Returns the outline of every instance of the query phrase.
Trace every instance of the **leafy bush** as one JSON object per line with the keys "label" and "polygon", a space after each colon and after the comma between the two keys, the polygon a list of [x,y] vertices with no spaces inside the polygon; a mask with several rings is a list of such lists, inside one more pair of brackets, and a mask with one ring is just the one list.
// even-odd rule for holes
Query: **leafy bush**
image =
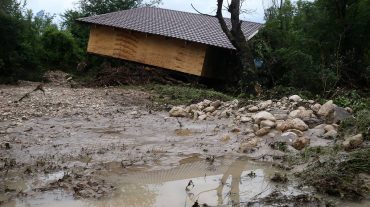
{"label": "leafy bush", "polygon": [[75,40],[69,32],[65,31],[61,31],[54,27],[48,27],[43,34],[41,38],[43,47],[44,54],[42,58],[45,64],[49,67],[54,67],[51,69],[56,69],[63,70],[67,72],[71,72],[74,71],[78,63],[82,58],[82,50],[78,46]]}

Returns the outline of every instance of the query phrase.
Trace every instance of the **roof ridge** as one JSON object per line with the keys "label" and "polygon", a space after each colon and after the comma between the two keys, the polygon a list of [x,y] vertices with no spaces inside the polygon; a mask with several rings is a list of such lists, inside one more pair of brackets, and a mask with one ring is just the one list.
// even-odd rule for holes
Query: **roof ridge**
{"label": "roof ridge", "polygon": [[[208,15],[201,14],[197,13],[190,12],[177,10],[165,8],[157,7],[148,6],[144,6],[142,7],[137,7],[124,10],[123,10],[102,14],[90,16],[91,17],[97,17],[109,15],[113,14],[118,13],[135,10],[148,9],[153,9],[164,10],[174,12],[182,13],[206,17],[213,18],[217,18],[216,16]],[[256,22],[245,20],[240,20],[243,22],[251,23],[256,24],[262,25],[264,24]],[[225,18],[223,19],[229,20],[232,18],[223,17]],[[86,18],[84,17],[80,18],[78,19],[81,19]]]}

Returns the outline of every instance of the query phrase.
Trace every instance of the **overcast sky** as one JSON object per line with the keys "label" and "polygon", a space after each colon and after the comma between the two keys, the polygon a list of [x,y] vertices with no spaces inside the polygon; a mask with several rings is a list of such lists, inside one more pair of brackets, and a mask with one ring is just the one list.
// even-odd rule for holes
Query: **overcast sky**
{"label": "overcast sky", "polygon": [[[216,0],[161,0],[164,2],[158,7],[184,11],[195,12],[191,6],[192,3],[199,11],[206,13],[214,14],[216,7]],[[49,13],[57,15],[63,13],[66,9],[70,9],[76,7],[75,2],[78,0],[27,0],[27,7],[33,10],[34,14],[41,10],[44,10]],[[242,16],[243,19],[253,21],[259,22],[263,22],[264,8],[266,8],[268,0],[246,0],[246,8],[252,12]]]}

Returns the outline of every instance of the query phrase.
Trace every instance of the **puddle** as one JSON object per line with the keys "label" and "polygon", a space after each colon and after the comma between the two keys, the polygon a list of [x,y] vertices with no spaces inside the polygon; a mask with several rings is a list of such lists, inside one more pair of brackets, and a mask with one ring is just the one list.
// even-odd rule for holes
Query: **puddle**
{"label": "puddle", "polygon": [[[287,196],[295,196],[306,192],[297,189],[291,181],[288,185],[273,183],[269,180],[276,172],[275,168],[265,164],[244,159],[231,160],[230,158],[224,160],[217,160],[212,163],[205,161],[199,161],[185,162],[179,166],[173,169],[148,172],[134,172],[123,176],[117,179],[119,186],[116,192],[108,198],[100,200],[87,199],[79,200],[74,200],[73,196],[60,190],[51,191],[33,195],[23,199],[18,199],[5,205],[7,207],[26,207],[30,206],[49,207],[69,206],[74,207],[103,207],[107,206],[114,207],[173,207],[177,206],[192,207],[197,200],[201,207],[204,203],[208,206],[231,206],[248,205],[249,202],[258,202],[251,206],[270,206],[257,203],[274,191],[278,191]],[[369,202],[365,201],[362,203],[338,203],[338,206],[356,206],[361,207],[368,206]],[[48,175],[48,179],[52,180],[63,175],[60,171],[57,173]],[[285,206],[295,206],[293,204]]]}
{"label": "puddle", "polygon": [[193,135],[193,132],[189,129],[176,129],[175,132],[177,136],[181,136],[184,137]]}
{"label": "puddle", "polygon": [[[263,164],[242,159],[236,160],[229,160],[217,160],[212,163],[205,161],[197,161],[187,162],[173,169],[129,174],[118,179],[119,186],[117,191],[110,198],[97,201],[91,200],[82,200],[74,201],[73,197],[60,191],[53,192],[49,192],[35,198],[26,198],[23,200],[17,200],[8,206],[20,207],[27,206],[87,206],[102,207],[100,206],[141,207],[155,206],[170,207],[178,206],[191,207],[197,200],[199,204],[206,204],[211,206],[226,205],[230,205],[238,203],[247,203],[248,201],[257,200],[266,196],[276,189],[290,195],[299,193],[300,192],[292,187],[284,187],[272,184],[269,178],[276,172],[274,168]],[[50,179],[61,176],[61,174],[50,175]],[[191,180],[194,185],[187,186]],[[255,176],[250,176],[252,171]]]}

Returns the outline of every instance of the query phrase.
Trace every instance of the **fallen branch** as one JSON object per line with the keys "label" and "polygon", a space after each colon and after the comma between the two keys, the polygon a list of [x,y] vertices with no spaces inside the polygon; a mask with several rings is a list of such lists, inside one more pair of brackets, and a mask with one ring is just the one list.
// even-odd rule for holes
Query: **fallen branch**
{"label": "fallen branch", "polygon": [[45,96],[45,91],[43,87],[43,84],[39,84],[35,89],[27,93],[23,96],[17,101],[14,102],[17,102],[15,103],[20,102],[24,99],[29,97],[31,93],[35,92],[36,91],[42,91]]}

